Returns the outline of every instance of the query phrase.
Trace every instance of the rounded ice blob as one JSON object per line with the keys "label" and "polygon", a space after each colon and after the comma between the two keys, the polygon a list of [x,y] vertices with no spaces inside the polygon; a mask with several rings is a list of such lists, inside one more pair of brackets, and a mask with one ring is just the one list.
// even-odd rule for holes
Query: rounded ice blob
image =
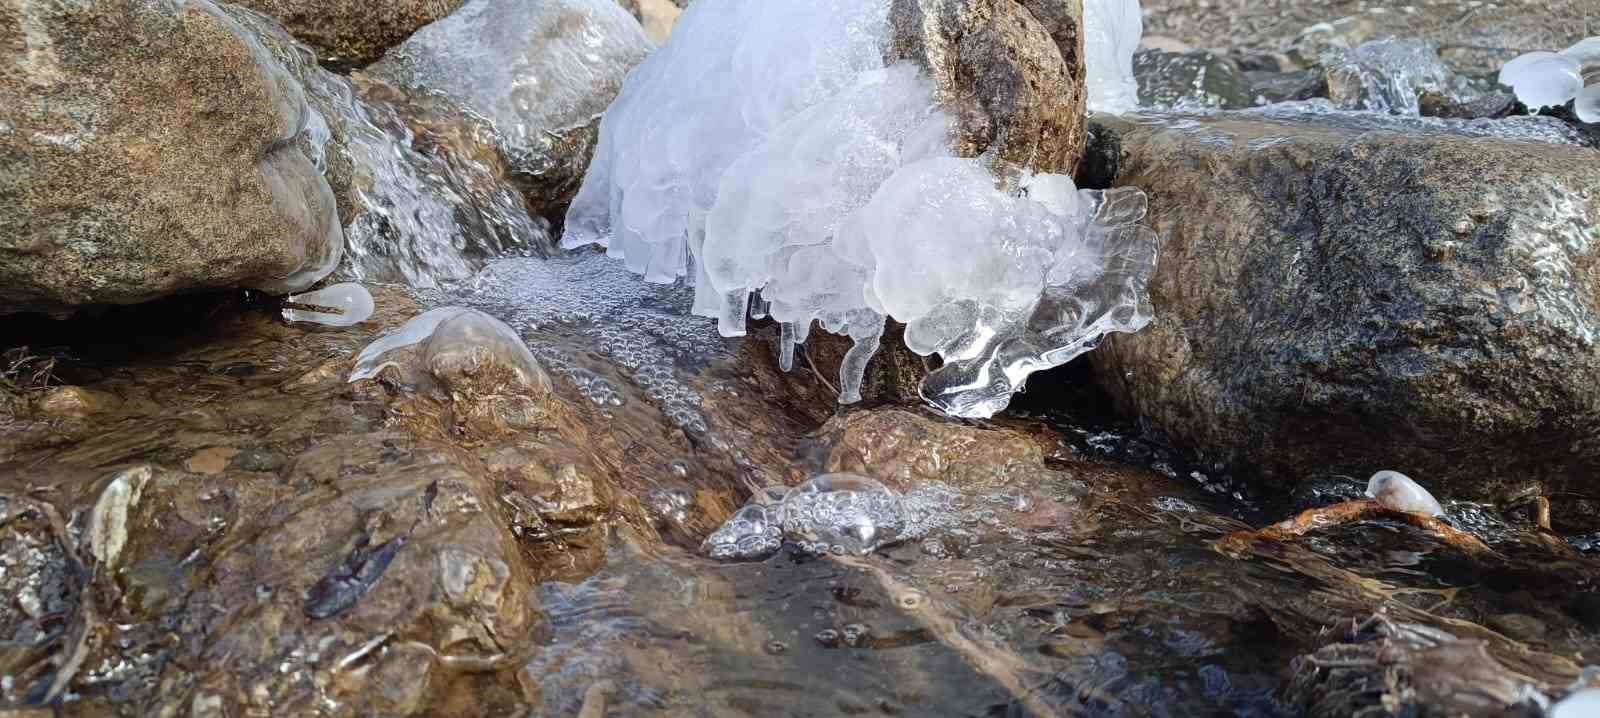
{"label": "rounded ice blob", "polygon": [[286,300],[289,305],[282,308],[282,315],[286,321],[315,323],[331,326],[350,326],[361,323],[371,316],[375,307],[373,298],[365,288],[358,283],[348,282],[332,285],[313,292],[291,295]]}
{"label": "rounded ice blob", "polygon": [[1380,505],[1390,510],[1436,517],[1444,515],[1442,507],[1430,493],[1406,475],[1393,471],[1386,470],[1375,473],[1370,479],[1365,495],[1378,501]]}
{"label": "rounded ice blob", "polygon": [[871,478],[852,474],[838,473],[818,476],[788,491],[780,507],[782,526],[785,534],[794,538],[801,548],[813,553],[856,554],[862,555],[904,538],[906,518],[898,496],[881,483]]}

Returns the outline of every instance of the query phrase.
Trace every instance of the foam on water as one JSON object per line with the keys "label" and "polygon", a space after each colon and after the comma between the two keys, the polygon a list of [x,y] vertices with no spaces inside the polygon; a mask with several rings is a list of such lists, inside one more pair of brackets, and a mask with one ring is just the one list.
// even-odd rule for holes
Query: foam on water
{"label": "foam on water", "polygon": [[691,315],[692,290],[679,286],[662,286],[639,281],[626,267],[592,251],[552,259],[510,258],[493,261],[447,300],[466,303],[501,317],[530,336],[529,346],[547,370],[570,380],[589,400],[602,407],[622,406],[625,394],[611,380],[582,364],[569,348],[531,336],[576,335],[584,347],[606,356],[654,400],[671,420],[690,431],[706,431],[707,424],[700,410],[701,396],[679,377],[680,370],[695,370],[732,355],[710,321]]}
{"label": "foam on water", "polygon": [[[925,538],[962,521],[980,521],[990,518],[990,512],[961,512],[966,505],[961,493],[939,481],[922,482],[902,494],[874,479],[850,473],[823,474],[792,488],[767,486],[704,541],[701,549],[714,559],[760,559],[775,553],[786,541],[802,552],[815,554],[863,555],[897,543]],[[1013,511],[1027,511],[1027,502],[1013,495],[988,496]]]}

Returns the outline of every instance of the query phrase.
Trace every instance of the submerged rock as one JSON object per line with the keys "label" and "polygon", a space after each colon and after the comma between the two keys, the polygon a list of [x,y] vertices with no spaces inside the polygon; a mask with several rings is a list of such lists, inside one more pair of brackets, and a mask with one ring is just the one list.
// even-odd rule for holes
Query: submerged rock
{"label": "submerged rock", "polygon": [[334,270],[344,245],[332,191],[301,144],[295,141],[312,120],[302,89],[257,39],[210,1],[109,0],[91,3],[29,3],[0,16],[0,148],[0,278],[0,313],[23,311],[69,312],[85,305],[138,303],[174,293],[248,287],[278,293],[303,290]]}
{"label": "submerged rock", "polygon": [[1531,140],[1536,118],[1457,124],[1439,120],[1344,125],[1340,116],[1282,114],[1270,119],[1229,118],[1105,125],[1119,140],[1124,162],[1117,182],[1146,187],[1164,247],[1151,291],[1159,321],[1138,335],[1114,335],[1093,357],[1101,382],[1127,411],[1186,445],[1285,482],[1324,472],[1356,474],[1373,465],[1409,466],[1451,493],[1489,495],[1502,481],[1545,480],[1550,488],[1576,485],[1596,467],[1600,397],[1591,376],[1600,369],[1600,302],[1592,276],[1600,214],[1600,151]]}
{"label": "submerged rock", "polygon": [[238,0],[237,4],[268,14],[283,24],[295,37],[316,49],[319,60],[335,67],[361,66],[377,60],[387,50],[403,41],[419,28],[445,17],[463,4],[464,0]]}

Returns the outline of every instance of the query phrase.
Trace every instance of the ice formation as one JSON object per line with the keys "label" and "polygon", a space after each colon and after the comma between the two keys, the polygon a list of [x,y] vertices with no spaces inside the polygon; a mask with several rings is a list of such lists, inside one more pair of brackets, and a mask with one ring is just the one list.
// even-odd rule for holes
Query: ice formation
{"label": "ice formation", "polygon": [[598,243],[649,281],[667,283],[683,278],[695,287],[694,313],[716,318],[722,336],[743,336],[748,314],[768,315],[783,326],[780,362],[787,369],[815,323],[855,341],[840,369],[840,402],[857,402],[867,361],[876,351],[888,317],[907,324],[907,344],[921,355],[940,354],[946,365],[924,383],[924,397],[952,415],[986,417],[1005,407],[1028,373],[1063,363],[1090,349],[1106,331],[1137,331],[1151,319],[1144,283],[1154,264],[1155,234],[1137,224],[1145,212],[1139,190],[1079,191],[1066,175],[1034,174],[1001,189],[986,158],[955,158],[947,142],[953,119],[934,102],[934,84],[909,61],[884,67],[888,3],[883,0],[700,0],[683,13],[669,42],[636,69],[602,119],[600,145],[566,221],[564,247]]}
{"label": "ice formation", "polygon": [[793,488],[769,487],[762,489],[704,542],[702,549],[714,559],[757,559],[773,554],[787,541],[803,552],[816,554],[863,555],[893,544],[926,536],[934,530],[953,524],[955,492],[940,482],[924,482],[903,495],[868,477],[846,473],[823,474]]}
{"label": "ice formation", "polygon": [[[459,371],[466,365],[484,361],[486,356],[492,356],[514,372],[521,384],[549,389],[549,379],[518,333],[504,322],[476,309],[452,306],[434,309],[417,316],[371,343],[358,354],[349,382],[376,377],[385,367],[396,366],[405,371],[411,368],[428,370],[436,376],[446,372]],[[396,351],[419,345],[420,356],[407,359]]]}
{"label": "ice formation", "polygon": [[1499,83],[1513,88],[1518,99],[1532,111],[1547,107],[1558,107],[1575,100],[1575,113],[1582,122],[1600,123],[1600,36],[1585,39],[1560,52],[1537,51],[1520,55],[1503,66],[1499,75]]}
{"label": "ice formation", "polygon": [[1600,715],[1600,689],[1594,688],[1588,688],[1574,692],[1552,706],[1547,714],[1551,718],[1594,718]]}
{"label": "ice formation", "polygon": [[1420,95],[1427,90],[1462,100],[1470,99],[1474,94],[1469,82],[1450,69],[1439,56],[1437,46],[1430,42],[1413,39],[1386,38],[1367,42],[1347,51],[1331,51],[1324,56],[1323,63],[1329,67],[1330,78],[1347,75],[1358,85],[1346,100],[1348,108],[1412,116],[1420,115]]}
{"label": "ice formation", "polygon": [[1371,478],[1365,493],[1367,497],[1375,499],[1384,507],[1396,511],[1420,514],[1432,517],[1443,516],[1443,509],[1431,494],[1406,475],[1393,471],[1386,470],[1375,473]]}
{"label": "ice formation", "polygon": [[1138,85],[1132,69],[1134,53],[1138,50],[1143,34],[1142,10],[1139,0],[1084,0],[1084,45],[1088,108],[1092,111],[1119,114],[1132,112],[1138,105]]}
{"label": "ice formation", "polygon": [[[357,283],[348,282],[332,285],[316,291],[289,296],[282,312],[284,319],[291,322],[307,322],[333,326],[350,326],[361,323],[370,317],[375,308],[373,298],[363,286]],[[336,311],[321,311],[329,308]]]}

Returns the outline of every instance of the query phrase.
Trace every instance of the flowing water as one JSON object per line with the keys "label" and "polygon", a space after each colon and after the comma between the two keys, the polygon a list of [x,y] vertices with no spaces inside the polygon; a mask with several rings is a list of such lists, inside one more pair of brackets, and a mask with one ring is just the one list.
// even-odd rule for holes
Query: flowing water
{"label": "flowing water", "polygon": [[[1012,417],[990,424],[961,423],[909,407],[862,406],[839,419],[822,371],[777,372],[774,327],[762,324],[747,343],[718,338],[710,321],[687,316],[688,290],[643,284],[599,253],[558,258],[496,260],[471,283],[411,300],[403,290],[380,287],[375,321],[347,329],[282,324],[270,308],[204,298],[107,318],[92,332],[9,318],[4,336],[55,362],[51,384],[83,387],[89,398],[72,403],[55,388],[53,410],[0,431],[0,493],[5,494],[6,590],[18,598],[0,612],[9,702],[35,698],[58,670],[35,668],[69,639],[85,605],[102,617],[62,704],[66,713],[140,715],[234,698],[284,714],[420,713],[506,715],[1302,715],[1317,710],[1302,686],[1329,679],[1301,658],[1375,614],[1485,642],[1491,654],[1544,692],[1565,688],[1600,647],[1600,607],[1593,599],[1594,559],[1572,546],[1544,541],[1523,514],[1457,503],[1449,518],[1491,544],[1491,554],[1478,555],[1400,520],[1373,519],[1287,539],[1223,540],[1231,534],[1360,493],[1356,478],[1326,478],[1295,497],[1273,492],[1169,448],[1098,412],[1092,393],[1033,397]],[[390,396],[344,383],[351,357],[384,328],[445,303],[481,308],[516,328],[556,379],[556,393],[585,426],[583,443],[514,436],[528,464],[556,455],[594,480],[603,505],[589,517],[488,510],[516,546],[469,566],[502,565],[499,601],[463,624],[445,607],[419,618],[397,606],[438,601],[415,572],[477,549],[467,533],[427,533],[439,505],[520,504],[526,497],[494,468],[505,443],[418,431]],[[762,560],[714,561],[699,544],[760,486],[791,485],[838,467],[854,420],[882,422],[868,445],[915,435],[933,438],[845,461],[905,494],[941,476],[944,512],[928,531],[865,555],[813,555],[791,544]],[[157,469],[131,524],[114,588],[76,574],[65,552],[112,473],[134,464]],[[213,319],[180,327],[151,321],[162,311],[189,315],[216,301]],[[67,536],[51,541],[45,509],[64,516]],[[489,625],[494,651],[462,638]],[[452,481],[474,484],[478,493],[452,494]],[[454,627],[431,639],[433,621]]]}

